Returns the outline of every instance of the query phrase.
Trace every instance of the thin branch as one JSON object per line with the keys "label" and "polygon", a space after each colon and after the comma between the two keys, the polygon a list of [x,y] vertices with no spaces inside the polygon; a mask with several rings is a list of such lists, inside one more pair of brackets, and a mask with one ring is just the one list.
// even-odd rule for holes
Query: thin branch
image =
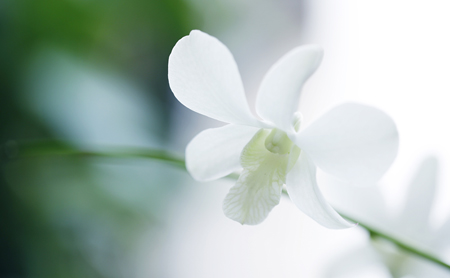
{"label": "thin branch", "polygon": [[387,234],[371,226],[361,222],[341,213],[338,213],[343,217],[351,221],[357,223],[361,227],[367,230],[371,235],[371,237],[377,237],[385,239],[393,243],[397,246],[405,251],[429,261],[439,265],[450,270],[450,265],[440,260],[436,257],[421,250],[417,248],[411,246],[394,237]]}
{"label": "thin branch", "polygon": [[[105,148],[101,151],[82,151],[66,143],[59,141],[42,141],[40,142],[32,142],[19,144],[14,142],[9,142],[3,145],[1,149],[1,161],[9,161],[19,159],[55,156],[99,157],[120,158],[136,158],[153,159],[165,162],[171,164],[180,168],[185,169],[185,160],[179,156],[175,155],[168,151],[155,149],[127,147],[113,148]],[[339,213],[345,218],[356,223],[361,227],[365,229],[374,237],[378,237],[383,238],[393,243],[400,248],[414,255],[434,263],[450,270],[450,265],[442,261],[436,257],[418,249],[400,240],[362,222],[349,216]],[[235,174],[231,174],[226,178],[236,179],[239,177]]]}
{"label": "thin branch", "polygon": [[2,146],[2,160],[8,161],[29,158],[43,157],[60,156],[93,157],[126,158],[139,158],[159,160],[169,163],[185,170],[185,161],[183,158],[165,150],[135,147],[103,147],[102,150],[81,150],[65,142],[59,141],[40,141],[24,143],[18,143],[11,141]]}

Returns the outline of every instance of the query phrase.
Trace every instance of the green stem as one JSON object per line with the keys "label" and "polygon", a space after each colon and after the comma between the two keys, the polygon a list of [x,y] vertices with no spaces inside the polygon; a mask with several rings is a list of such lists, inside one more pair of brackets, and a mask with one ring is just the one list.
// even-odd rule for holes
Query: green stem
{"label": "green stem", "polygon": [[[106,148],[102,151],[83,151],[68,144],[60,141],[44,141],[40,142],[21,143],[20,145],[14,142],[9,142],[2,146],[2,160],[11,161],[11,160],[27,158],[55,156],[101,157],[118,158],[139,158],[159,160],[171,164],[180,168],[185,169],[185,160],[179,156],[177,156],[167,151],[154,149],[128,147],[112,148]],[[414,255],[434,263],[450,270],[450,265],[445,263],[434,256],[420,250],[419,249],[405,243],[400,240],[364,223],[344,214],[340,213],[344,218],[356,223],[370,233],[372,237],[376,237],[383,238],[391,242],[400,248]],[[232,174],[226,177],[233,179],[237,179],[238,175]]]}
{"label": "green stem", "polygon": [[144,148],[134,147],[106,147],[101,150],[81,150],[66,143],[61,141],[40,141],[38,142],[21,143],[20,145],[14,142],[8,142],[2,147],[3,159],[7,160],[11,160],[27,158],[58,156],[94,157],[123,158],[139,158],[160,160],[172,164],[185,170],[185,160],[180,156],[175,155],[170,152],[164,150]]}
{"label": "green stem", "polygon": [[405,243],[398,239],[383,232],[366,224],[356,220],[350,217],[339,212],[341,216],[351,221],[357,223],[361,227],[365,229],[370,233],[372,238],[382,238],[389,241],[393,243],[398,247],[402,249],[407,252],[439,265],[450,270],[450,265],[445,263],[432,255],[420,250]]}

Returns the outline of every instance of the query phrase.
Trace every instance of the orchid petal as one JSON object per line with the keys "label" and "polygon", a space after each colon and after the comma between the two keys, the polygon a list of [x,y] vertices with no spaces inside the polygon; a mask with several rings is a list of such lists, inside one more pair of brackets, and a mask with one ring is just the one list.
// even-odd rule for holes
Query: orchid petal
{"label": "orchid petal", "polygon": [[329,111],[292,139],[300,148],[308,154],[317,166],[326,172],[346,181],[367,184],[377,181],[387,170],[392,163],[397,153],[398,147],[398,135],[396,127],[392,119],[382,111],[369,106],[353,103],[347,103],[336,107]]}
{"label": "orchid petal", "polygon": [[187,169],[194,179],[202,181],[214,180],[225,176],[241,168],[239,159],[242,151],[247,143],[248,143],[258,130],[258,128],[230,124],[219,128],[215,128],[204,130],[191,140],[186,149],[186,165]]}
{"label": "orchid petal", "polygon": [[293,202],[300,210],[320,224],[328,228],[337,229],[352,227],[353,225],[348,222],[339,215],[327,202],[321,192],[317,184],[316,177],[316,167],[306,153],[302,151],[299,158],[291,171],[287,174],[286,181],[287,190],[290,197]]}
{"label": "orchid petal", "polygon": [[188,108],[196,112],[220,121],[229,123],[256,126],[260,126],[259,122],[252,114],[249,109],[238,69],[233,57],[229,50],[217,39],[207,34],[197,30],[192,30],[189,36],[181,38],[174,47],[169,57],[168,74],[170,86],[176,98],[184,105]]}
{"label": "orchid petal", "polygon": [[308,78],[315,72],[319,65],[323,55],[323,51],[319,46],[311,45],[297,47],[285,55],[277,62],[273,65],[264,78],[261,84],[256,101],[256,111],[260,117],[274,124],[279,128],[287,132],[293,131],[292,122],[295,111],[297,111],[300,94],[301,89]]}
{"label": "orchid petal", "polygon": [[403,226],[398,228],[407,229],[407,234],[414,236],[415,239],[420,239],[424,238],[428,240],[428,236],[424,235],[426,233],[430,230],[424,231],[424,229],[429,229],[429,221],[430,213],[435,193],[437,181],[437,171],[438,164],[437,159],[433,157],[429,157],[423,161],[411,183],[408,193],[405,206],[398,222]]}
{"label": "orchid petal", "polygon": [[244,169],[235,185],[230,190],[223,203],[223,208],[226,216],[243,224],[256,225],[263,221],[269,213],[280,201],[282,188],[285,178],[289,155],[280,155],[269,152],[265,147],[264,142],[269,133],[269,130],[260,130],[243,150],[241,157],[241,163]]}

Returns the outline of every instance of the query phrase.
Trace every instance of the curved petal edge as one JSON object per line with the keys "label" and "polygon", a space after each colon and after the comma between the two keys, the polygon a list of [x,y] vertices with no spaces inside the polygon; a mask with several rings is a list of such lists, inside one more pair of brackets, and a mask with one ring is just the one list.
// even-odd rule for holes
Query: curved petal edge
{"label": "curved petal edge", "polygon": [[186,148],[186,168],[193,178],[199,181],[208,181],[217,179],[225,176],[241,168],[240,163],[240,155],[245,146],[259,129],[253,127],[234,125],[230,124],[222,127],[209,129],[203,131],[193,138]]}
{"label": "curved petal edge", "polygon": [[316,165],[326,172],[343,180],[363,185],[375,182],[386,172],[393,162],[397,154],[399,141],[397,129],[393,120],[385,113],[380,110],[370,106],[354,103],[345,103],[330,110],[294,137],[296,145],[308,154]]}
{"label": "curved petal edge", "polygon": [[281,129],[287,132],[294,131],[292,126],[293,116],[298,107],[300,95],[303,85],[319,66],[322,59],[323,53],[322,48],[316,45],[305,45],[296,48],[286,54],[273,65],[263,79],[258,92],[256,103],[256,110],[259,116],[265,120],[271,122]]}
{"label": "curved petal edge", "polygon": [[327,202],[321,192],[317,184],[316,177],[316,167],[309,157],[302,151],[298,160],[291,171],[288,174],[286,180],[287,191],[293,203],[304,213],[323,226],[332,229],[340,229],[353,227],[355,225],[348,222],[335,211]]}
{"label": "curved petal edge", "polygon": [[197,30],[192,30],[189,36],[185,36],[176,43],[169,57],[168,72],[168,76],[170,87],[176,98],[186,107],[196,112],[220,121],[228,123],[239,124],[254,126],[260,126],[259,122],[250,112],[242,83],[238,69],[234,59],[228,48],[217,39],[207,34]]}

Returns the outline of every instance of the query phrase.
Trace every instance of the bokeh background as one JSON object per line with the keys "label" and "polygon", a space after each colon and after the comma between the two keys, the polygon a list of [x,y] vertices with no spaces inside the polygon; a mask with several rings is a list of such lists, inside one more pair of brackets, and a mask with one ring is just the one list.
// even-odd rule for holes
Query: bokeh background
{"label": "bokeh background", "polygon": [[[400,135],[400,151],[394,164],[378,185],[354,189],[320,173],[321,188],[337,207],[344,207],[354,198],[358,204],[365,204],[368,212],[359,216],[370,223],[372,211],[385,210],[392,219],[399,215],[408,197],[408,187],[422,161],[432,155],[438,160],[437,186],[429,220],[422,224],[434,231],[445,224],[450,213],[450,178],[446,171],[450,166],[450,108],[450,38],[448,34],[450,6],[445,0],[406,1],[218,0],[0,0],[0,134],[1,154],[0,192],[0,277],[74,277],[168,277],[328,277],[344,254],[369,246],[369,235],[360,228],[336,231],[323,228],[302,214],[285,198],[259,226],[243,226],[228,219],[222,213],[222,201],[234,181],[225,179],[215,182],[197,183],[181,168],[144,158],[95,157],[87,155],[36,155],[25,158],[20,153],[22,145],[40,143],[40,152],[61,147],[88,150],[122,147],[158,148],[169,150],[182,158],[186,144],[199,131],[222,124],[192,112],[177,102],[170,91],[167,80],[167,60],[173,45],[193,29],[200,29],[218,38],[228,46],[237,61],[251,108],[262,76],[280,56],[299,44],[314,43],[324,46],[325,55],[322,65],[305,86],[299,106],[307,123],[337,104],[349,100],[376,106],[391,115],[397,123]],[[391,268],[377,261],[359,269],[359,273],[342,273],[341,277],[450,277],[444,272],[427,266],[438,274],[422,276],[408,272],[408,264],[399,272],[391,270],[405,266],[398,259]],[[450,263],[449,249],[429,249]],[[376,195],[386,202],[382,204],[368,202]]]}

